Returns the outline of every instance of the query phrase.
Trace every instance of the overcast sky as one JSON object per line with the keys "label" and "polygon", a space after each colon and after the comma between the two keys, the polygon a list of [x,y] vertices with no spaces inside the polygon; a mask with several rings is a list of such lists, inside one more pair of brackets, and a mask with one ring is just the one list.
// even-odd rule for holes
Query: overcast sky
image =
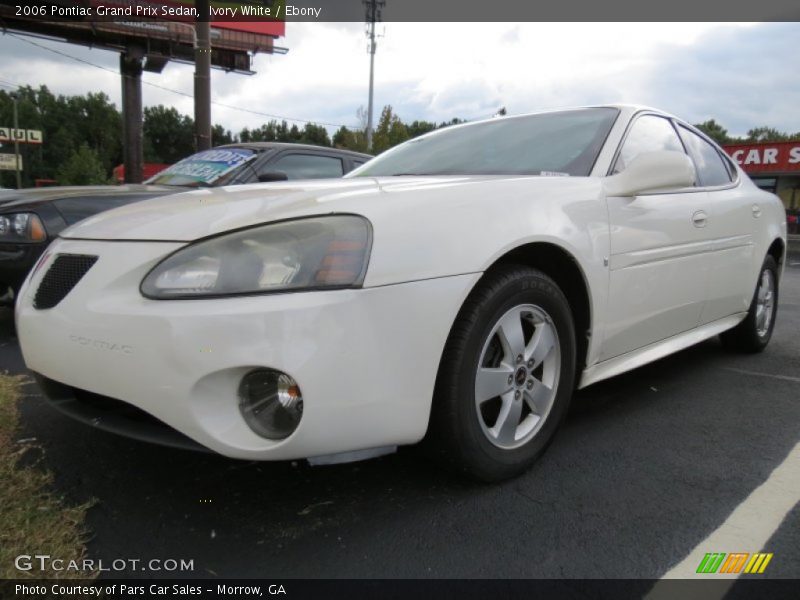
{"label": "overcast sky", "polygon": [[[642,103],[664,109],[695,123],[713,117],[736,135],[752,127],[766,125],[794,132],[800,130],[800,23],[756,24],[615,24],[387,23],[382,25],[376,58],[375,100],[376,116],[383,105],[390,103],[403,120],[422,119],[440,121],[456,117],[471,119],[489,117],[502,105],[513,115],[553,107],[612,102]],[[276,43],[289,48],[288,55],[258,55],[254,60],[255,76],[212,72],[213,100],[289,118],[352,126],[357,123],[356,110],[366,105],[369,61],[363,23],[287,23],[287,35]],[[71,94],[102,90],[119,106],[121,85],[117,75],[68,59],[5,34],[0,36],[0,83],[47,85],[54,93]],[[161,74],[144,73],[144,80],[191,94],[193,66],[169,64]],[[117,71],[117,54],[36,39],[41,44]],[[213,121],[237,132],[243,127],[258,126],[268,118],[213,105]],[[172,105],[188,115],[193,113],[192,100],[145,84],[144,103]]]}

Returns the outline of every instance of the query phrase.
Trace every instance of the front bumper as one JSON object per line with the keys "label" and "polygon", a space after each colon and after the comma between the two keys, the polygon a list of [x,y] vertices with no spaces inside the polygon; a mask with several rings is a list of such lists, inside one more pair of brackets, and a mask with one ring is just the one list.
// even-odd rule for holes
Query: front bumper
{"label": "front bumper", "polygon": [[[138,291],[139,282],[158,260],[182,245],[174,243],[61,240],[54,243],[45,262],[24,285],[17,304],[17,329],[25,361],[30,369],[55,382],[134,405],[206,448],[231,457],[259,460],[308,458],[377,447],[415,443],[426,431],[439,359],[459,307],[479,276],[472,274],[356,290],[341,290],[201,300],[156,301],[143,298]],[[285,440],[273,441],[259,437],[247,426],[239,413],[237,391],[241,378],[253,368],[268,367],[288,373],[298,382],[304,398],[304,415],[297,430]],[[33,308],[32,297],[52,258],[58,253],[93,254],[100,258],[78,284],[55,308],[43,310]]]}
{"label": "front bumper", "polygon": [[121,435],[142,441],[180,449],[200,451],[209,451],[206,447],[202,446],[144,411],[124,402],[61,384],[35,373],[36,382],[53,408],[74,419],[101,430]]}

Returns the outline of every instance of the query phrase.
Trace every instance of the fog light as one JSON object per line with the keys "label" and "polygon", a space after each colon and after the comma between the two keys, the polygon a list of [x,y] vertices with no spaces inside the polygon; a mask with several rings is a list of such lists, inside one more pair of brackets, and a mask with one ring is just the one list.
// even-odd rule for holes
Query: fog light
{"label": "fog light", "polygon": [[299,424],[303,410],[303,400],[299,387],[293,378],[282,372],[270,369],[257,369],[244,376],[239,387],[240,410],[248,426],[261,437],[276,440],[284,439],[293,433]]}

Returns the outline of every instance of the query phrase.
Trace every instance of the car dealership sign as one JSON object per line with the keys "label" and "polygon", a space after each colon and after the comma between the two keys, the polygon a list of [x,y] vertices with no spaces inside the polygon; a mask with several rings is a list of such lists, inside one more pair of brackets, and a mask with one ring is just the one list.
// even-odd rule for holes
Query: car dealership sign
{"label": "car dealership sign", "polygon": [[43,140],[42,131],[38,130],[16,129],[12,127],[0,127],[0,143],[7,142],[13,142],[35,144],[42,144]]}
{"label": "car dealership sign", "polygon": [[[7,154],[3,153],[5,154],[0,154],[0,170],[16,170],[17,163],[15,160],[16,155],[12,154]],[[22,161],[22,157],[18,155],[19,165],[19,170],[23,170]]]}
{"label": "car dealership sign", "polygon": [[800,172],[800,141],[794,142],[775,142],[729,145],[724,146],[725,151],[748,173],[767,173]]}

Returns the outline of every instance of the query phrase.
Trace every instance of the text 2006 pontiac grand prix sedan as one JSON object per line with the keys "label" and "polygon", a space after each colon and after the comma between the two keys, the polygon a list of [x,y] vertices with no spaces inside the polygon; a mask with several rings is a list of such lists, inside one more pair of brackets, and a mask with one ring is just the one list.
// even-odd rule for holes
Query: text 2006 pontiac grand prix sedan
{"label": "text 2006 pontiac grand prix sedan", "polygon": [[753,353],[767,346],[775,319],[786,236],[785,211],[777,197],[759,190],[715,144],[691,126],[658,111],[632,106],[602,106],[502,118],[438,130],[392,149],[342,179],[204,189],[131,205],[93,217],[61,233],[29,276],[17,302],[18,333],[26,362],[54,403],[68,413],[106,429],[174,445],[196,444],[231,457],[260,460],[305,459],[320,463],[361,459],[428,438],[440,457],[474,477],[492,481],[520,473],[543,452],[564,417],[573,390],[629,370],[719,334],[728,346]]}

